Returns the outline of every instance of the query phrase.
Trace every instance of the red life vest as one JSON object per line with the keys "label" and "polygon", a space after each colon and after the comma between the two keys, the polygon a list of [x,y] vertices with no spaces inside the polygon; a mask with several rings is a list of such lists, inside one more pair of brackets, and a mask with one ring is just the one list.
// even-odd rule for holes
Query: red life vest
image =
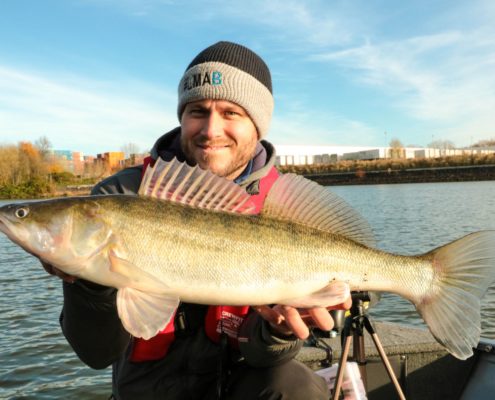
{"label": "red life vest", "polygon": [[[220,336],[223,332],[227,335],[230,345],[236,348],[238,347],[237,337],[238,331],[242,323],[249,312],[250,306],[209,306],[205,318],[205,332],[209,339],[216,343],[220,341]],[[138,362],[157,360],[165,357],[171,345],[175,339],[175,313],[168,325],[154,337],[148,340],[138,338],[134,338],[133,346],[129,361]],[[250,196],[255,206],[255,213],[259,213],[263,206],[264,202],[269,190],[279,175],[277,171],[273,166],[267,175],[259,180],[259,193]],[[154,160],[150,157],[145,157],[143,165],[143,174],[147,167],[154,164]]]}

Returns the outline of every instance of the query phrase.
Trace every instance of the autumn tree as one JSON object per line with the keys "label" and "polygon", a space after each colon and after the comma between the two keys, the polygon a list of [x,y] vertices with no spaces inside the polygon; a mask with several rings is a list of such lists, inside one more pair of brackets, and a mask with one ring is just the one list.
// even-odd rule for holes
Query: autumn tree
{"label": "autumn tree", "polygon": [[22,178],[28,179],[28,180],[34,177],[38,177],[45,174],[45,170],[40,153],[36,147],[32,143],[28,142],[19,142],[19,170]]}
{"label": "autumn tree", "polygon": [[16,183],[17,174],[16,172],[18,168],[19,162],[19,151],[17,146],[13,145],[4,145],[0,147],[0,186],[3,186],[9,184],[15,185]]}

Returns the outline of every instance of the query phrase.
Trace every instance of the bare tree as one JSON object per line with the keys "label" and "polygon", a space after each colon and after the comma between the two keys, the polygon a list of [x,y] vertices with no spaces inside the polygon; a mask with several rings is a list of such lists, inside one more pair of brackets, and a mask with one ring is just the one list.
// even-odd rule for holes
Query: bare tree
{"label": "bare tree", "polygon": [[495,146],[495,138],[491,138],[493,139],[483,140],[481,140],[471,146],[472,147],[490,147]]}
{"label": "bare tree", "polygon": [[46,136],[42,136],[35,141],[35,146],[38,150],[40,155],[43,160],[47,160],[51,152],[52,146],[51,142],[49,140]]}
{"label": "bare tree", "polygon": [[451,149],[455,149],[455,146],[453,142],[449,140],[435,140],[427,145],[427,147],[432,148],[440,149],[444,150]]}
{"label": "bare tree", "polygon": [[131,157],[131,155],[139,154],[140,150],[138,145],[134,143],[129,142],[121,147],[121,151],[125,153],[125,157],[127,158]]}
{"label": "bare tree", "polygon": [[390,153],[390,157],[393,158],[403,158],[404,149],[404,145],[403,144],[400,140],[396,138],[392,138],[390,142],[389,141]]}

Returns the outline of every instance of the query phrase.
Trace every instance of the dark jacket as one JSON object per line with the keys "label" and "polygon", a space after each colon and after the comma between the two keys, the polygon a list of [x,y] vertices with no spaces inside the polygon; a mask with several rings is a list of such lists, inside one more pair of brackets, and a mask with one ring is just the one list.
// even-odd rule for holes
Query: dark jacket
{"label": "dark jacket", "polygon": [[[176,337],[164,358],[155,361],[131,362],[128,358],[132,351],[133,338],[123,327],[117,314],[116,303],[116,289],[102,286],[78,279],[74,284],[64,283],[64,305],[60,320],[64,335],[80,359],[92,368],[104,368],[113,363],[113,394],[120,399],[146,399],[150,398],[185,399],[206,398],[205,394],[215,390],[220,359],[226,352],[220,350],[220,345],[213,342],[205,335],[204,320],[207,306],[182,303],[179,310],[185,315],[186,324],[178,328],[176,319]],[[294,358],[303,343],[293,338],[280,338],[271,333],[267,323],[252,311],[240,327],[239,335],[248,339],[239,343],[239,350],[229,350],[230,362],[240,362],[257,367],[273,366]],[[101,182],[93,189],[92,194],[136,194],[141,180],[142,165],[123,170]],[[240,184],[251,194],[257,194],[260,179],[267,174],[274,164],[275,154],[271,144],[263,141],[258,143],[252,165],[252,171]],[[180,148],[180,127],[158,139],[151,152],[152,158],[162,157],[165,161],[176,157],[184,162],[184,156]]]}

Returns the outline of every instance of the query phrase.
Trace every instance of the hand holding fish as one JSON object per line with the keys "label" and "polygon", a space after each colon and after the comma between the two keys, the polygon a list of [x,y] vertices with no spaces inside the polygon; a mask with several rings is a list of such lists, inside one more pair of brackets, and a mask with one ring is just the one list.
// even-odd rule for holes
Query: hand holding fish
{"label": "hand holding fish", "polygon": [[300,339],[306,339],[309,335],[309,327],[314,326],[327,331],[331,330],[334,326],[334,322],[328,311],[332,309],[342,309],[346,310],[350,308],[352,304],[352,298],[349,297],[344,303],[326,308],[318,307],[303,309],[299,309],[294,307],[283,305],[276,305],[272,307],[266,305],[253,307],[254,310],[259,313],[262,318],[269,322],[271,329],[276,333],[284,335],[294,335]]}

